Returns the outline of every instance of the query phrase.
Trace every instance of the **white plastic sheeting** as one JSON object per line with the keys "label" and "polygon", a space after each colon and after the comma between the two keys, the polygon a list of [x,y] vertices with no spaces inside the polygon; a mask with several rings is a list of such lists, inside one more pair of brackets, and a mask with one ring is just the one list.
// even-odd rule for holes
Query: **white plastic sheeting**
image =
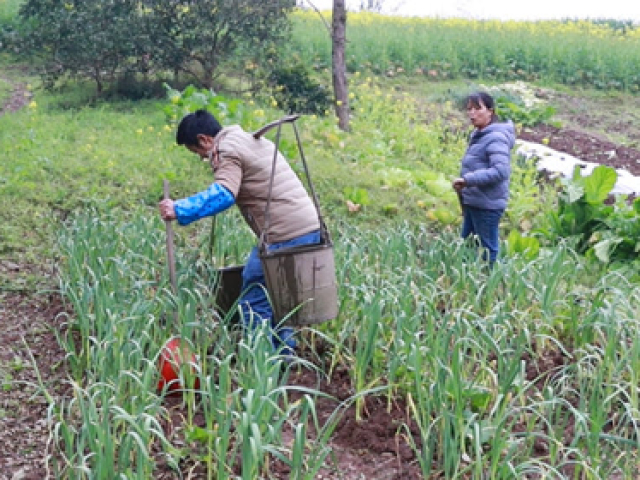
{"label": "white plastic sheeting", "polygon": [[[576,165],[580,165],[582,175],[586,176],[590,175],[594,168],[601,165],[597,163],[584,161],[578,158],[565,153],[554,150],[544,145],[536,143],[517,140],[516,145],[516,153],[523,156],[528,159],[537,157],[538,161],[536,166],[539,171],[544,171],[553,174],[558,174],[570,178],[573,174],[574,169]],[[628,171],[620,169],[616,169],[618,176],[617,181],[610,193],[615,194],[640,194],[640,177],[633,176]]]}

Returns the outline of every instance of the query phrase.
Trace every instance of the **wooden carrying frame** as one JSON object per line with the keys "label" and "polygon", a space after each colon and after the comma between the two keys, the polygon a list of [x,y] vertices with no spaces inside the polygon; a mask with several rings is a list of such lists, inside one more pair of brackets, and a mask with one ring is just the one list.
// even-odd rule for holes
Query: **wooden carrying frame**
{"label": "wooden carrying frame", "polygon": [[[319,203],[312,183],[298,130],[295,122],[300,115],[289,115],[268,124],[253,134],[256,140],[273,128],[277,128],[273,162],[265,215],[265,223],[259,239],[259,252],[276,322],[282,321],[290,325],[307,325],[319,323],[336,318],[338,314],[338,294],[335,267],[333,244],[328,230],[320,212]],[[318,217],[320,228],[320,243],[280,249],[270,251],[266,241],[270,224],[270,207],[282,125],[289,122],[294,130],[307,182]]]}

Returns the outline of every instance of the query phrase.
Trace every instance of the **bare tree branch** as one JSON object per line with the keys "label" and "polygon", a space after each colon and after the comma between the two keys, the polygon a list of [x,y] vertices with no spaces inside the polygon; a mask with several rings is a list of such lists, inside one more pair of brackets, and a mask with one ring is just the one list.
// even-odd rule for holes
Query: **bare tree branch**
{"label": "bare tree branch", "polygon": [[[307,2],[313,10],[319,15],[323,22],[326,28],[330,35],[332,34],[332,31],[330,26],[320,11],[310,0],[306,0],[306,4]],[[305,3],[304,1],[301,3]]]}

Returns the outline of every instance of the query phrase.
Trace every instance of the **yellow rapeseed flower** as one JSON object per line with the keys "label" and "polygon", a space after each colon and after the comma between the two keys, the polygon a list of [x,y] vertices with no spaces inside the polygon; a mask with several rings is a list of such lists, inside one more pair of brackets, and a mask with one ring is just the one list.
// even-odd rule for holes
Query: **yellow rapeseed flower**
{"label": "yellow rapeseed flower", "polygon": [[37,107],[37,103],[35,101],[31,101],[28,106],[31,109],[35,109]]}

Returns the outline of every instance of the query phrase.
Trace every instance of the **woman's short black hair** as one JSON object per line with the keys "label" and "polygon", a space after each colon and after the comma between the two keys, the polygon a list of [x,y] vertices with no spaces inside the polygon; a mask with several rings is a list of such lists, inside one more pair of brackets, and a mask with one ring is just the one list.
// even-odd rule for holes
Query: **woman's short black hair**
{"label": "woman's short black hair", "polygon": [[210,113],[204,109],[200,109],[195,112],[188,114],[182,119],[178,127],[176,135],[176,141],[177,145],[195,146],[199,145],[198,135],[202,134],[214,137],[223,129],[217,119]]}
{"label": "woman's short black hair", "polygon": [[493,97],[488,93],[483,91],[479,91],[469,94],[466,100],[465,105],[472,105],[475,107],[479,107],[482,105],[491,110],[495,110],[495,102]]}

